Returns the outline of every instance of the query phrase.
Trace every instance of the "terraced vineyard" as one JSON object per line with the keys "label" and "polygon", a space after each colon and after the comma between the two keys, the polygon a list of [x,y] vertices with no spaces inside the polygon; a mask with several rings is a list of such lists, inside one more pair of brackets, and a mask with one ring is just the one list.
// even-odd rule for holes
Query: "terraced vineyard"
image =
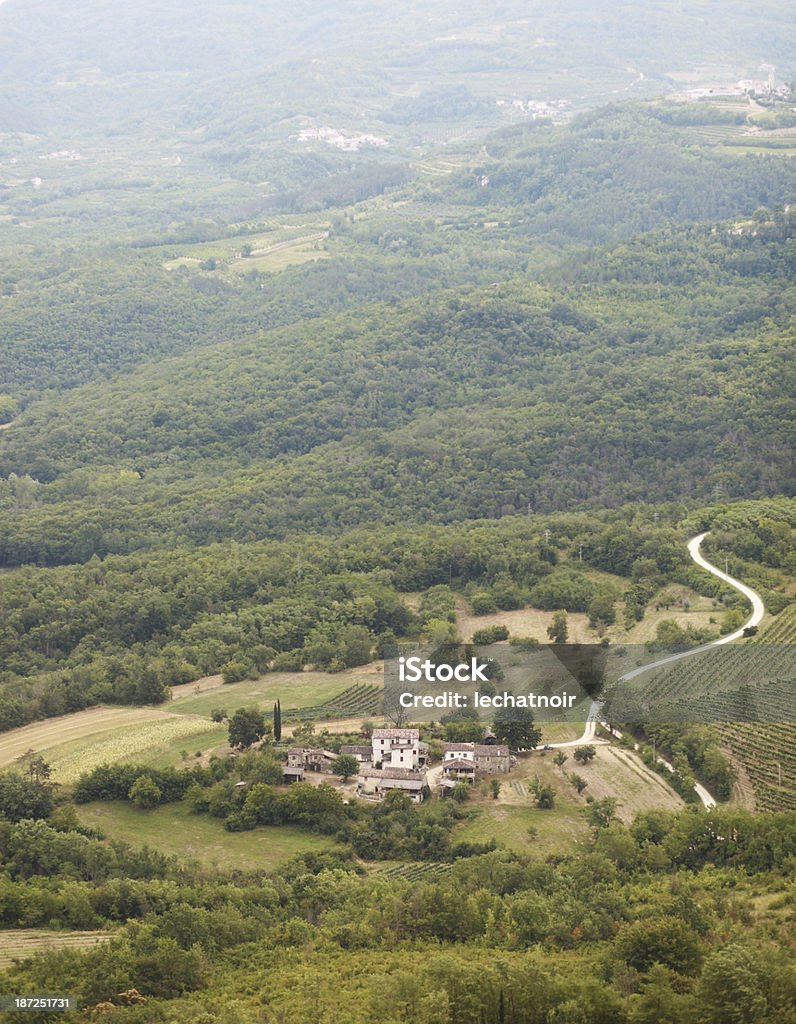
{"label": "terraced vineyard", "polygon": [[796,718],[794,699],[796,692],[796,680],[791,672],[789,678],[758,681],[751,677],[734,690],[722,685],[715,692],[692,697],[684,696],[678,700],[667,701],[656,704],[654,717],[656,721],[692,721],[700,723],[737,722],[762,724],[769,723],[793,723]]}
{"label": "terraced vineyard", "polygon": [[412,862],[389,867],[379,872],[379,876],[391,879],[401,878],[414,884],[421,882],[438,881],[450,874],[451,864],[438,862]]}
{"label": "terraced vineyard", "polygon": [[796,603],[783,610],[764,632],[761,638],[754,642],[761,643],[796,643]]}
{"label": "terraced vineyard", "polygon": [[734,757],[743,765],[754,788],[757,807],[762,810],[796,810],[796,746],[794,742],[794,728],[792,724],[761,724],[725,723],[717,727],[722,740],[731,751]]}
{"label": "terraced vineyard", "polygon": [[[747,725],[736,723],[723,724],[719,726],[720,735],[737,759],[744,767],[753,785],[758,807],[764,810],[796,810],[796,747],[794,743],[794,708],[796,704],[796,688],[791,688],[782,722]],[[768,647],[779,645],[796,644],[796,605],[791,605],[783,611],[755,642],[755,646]]]}
{"label": "terraced vineyard", "polygon": [[748,132],[748,128],[744,125],[705,125],[689,129],[688,134],[694,139],[700,142],[715,143],[720,143],[735,136],[736,137]]}
{"label": "terraced vineyard", "polygon": [[730,695],[746,686],[758,686],[778,680],[793,679],[796,668],[796,649],[783,641],[769,642],[766,636],[766,642],[735,644],[710,649],[640,678],[629,687],[644,700],[657,705],[670,702],[680,704],[685,700],[725,694]]}
{"label": "terraced vineyard", "polygon": [[292,720],[309,721],[314,720],[362,717],[379,714],[382,709],[382,688],[372,684],[355,684],[338,695],[319,705],[283,711],[285,721]]}

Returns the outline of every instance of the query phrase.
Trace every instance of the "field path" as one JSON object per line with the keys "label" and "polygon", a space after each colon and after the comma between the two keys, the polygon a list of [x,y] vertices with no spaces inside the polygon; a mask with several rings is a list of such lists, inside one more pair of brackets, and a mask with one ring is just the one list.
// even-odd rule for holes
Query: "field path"
{"label": "field path", "polygon": [[318,241],[327,238],[329,233],[328,231],[324,231],[284,240],[259,249],[253,249],[249,254],[247,258],[256,258],[271,254],[285,249],[314,241]]}

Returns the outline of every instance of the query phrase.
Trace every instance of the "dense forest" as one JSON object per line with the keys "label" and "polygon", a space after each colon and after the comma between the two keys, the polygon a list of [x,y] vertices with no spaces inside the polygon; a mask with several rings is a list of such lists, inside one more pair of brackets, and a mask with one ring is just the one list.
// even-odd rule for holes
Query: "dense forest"
{"label": "dense forest", "polygon": [[[5,268],[2,412],[11,425],[0,433],[0,564],[14,570],[2,576],[2,724],[4,728],[104,702],[162,701],[171,686],[215,671],[235,679],[277,668],[359,664],[391,638],[421,637],[428,625],[404,603],[402,593],[443,585],[466,591],[480,608],[612,609],[621,597],[626,625],[644,617],[646,605],[665,582],[679,580],[732,608],[739,600],[690,568],[683,547],[683,517],[712,498],[724,503],[688,522],[715,528],[741,517],[713,540],[754,578],[773,614],[789,601],[774,570],[791,571],[792,508],[780,502],[726,508],[727,500],[792,492],[789,341],[792,330],[792,162],[774,155],[722,153],[688,135],[691,126],[716,122],[716,111],[634,104],[588,112],[564,127],[539,124],[502,128],[487,138],[481,159],[445,177],[401,185],[389,204],[339,210],[328,224],[324,259],[274,273],[230,273],[236,250],[214,257],[209,222],[183,237],[207,258],[166,270],[180,248],[146,234],[136,242],[57,244],[39,265],[23,247]],[[576,550],[584,564],[620,577],[619,589],[601,588],[568,561]],[[242,247],[253,227],[214,228]],[[407,206],[398,222],[391,203]]]}
{"label": "dense forest", "polygon": [[[577,506],[619,505],[631,501],[763,496],[791,490],[792,431],[786,407],[791,382],[787,350],[792,315],[785,276],[790,243],[704,231],[667,238],[654,236],[603,254],[604,262],[587,261],[567,288],[511,280],[495,289],[451,293],[323,320],[323,330],[303,324],[220,344],[32,405],[0,439],[1,564],[70,562],[159,544],[206,543],[226,536],[242,541],[377,522],[461,520]],[[711,276],[692,276],[702,261]],[[748,386],[750,365],[755,364],[755,387]]]}

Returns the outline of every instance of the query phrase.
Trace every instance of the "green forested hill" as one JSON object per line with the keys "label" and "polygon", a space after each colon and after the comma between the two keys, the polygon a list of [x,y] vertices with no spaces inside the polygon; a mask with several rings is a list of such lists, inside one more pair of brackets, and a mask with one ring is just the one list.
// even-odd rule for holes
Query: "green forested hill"
{"label": "green forested hill", "polygon": [[2,559],[7,565],[31,560],[66,561],[175,540],[205,543],[224,536],[247,540],[372,521],[447,521],[577,505],[611,505],[642,499],[762,496],[790,489],[789,346],[792,329],[792,298],[785,270],[792,240],[735,233],[727,226],[654,234],[567,267],[569,282],[556,284],[553,271],[544,286],[519,279],[478,292],[446,291],[402,305],[376,306],[223,343],[31,406],[16,425],[0,436],[0,467],[4,475],[32,476],[2,483]]}
{"label": "green forested hill", "polygon": [[[367,301],[402,298],[448,287],[488,285],[522,275],[536,278],[548,266],[554,288],[585,275],[670,285],[722,282],[787,273],[789,249],[764,246],[763,232],[717,249],[666,229],[695,223],[713,226],[730,218],[747,218],[763,207],[777,218],[796,190],[796,162],[783,155],[728,154],[694,142],[683,127],[662,120],[667,108],[617,105],[584,115],[568,127],[526,126],[494,134],[465,167],[442,179],[408,182],[383,201],[313,212],[312,218],[270,216],[229,225],[217,218],[151,230],[141,222],[132,237],[74,242],[30,239],[35,222],[26,221],[24,233],[0,221],[0,247],[5,233],[13,242],[0,269],[3,344],[0,348],[0,387],[24,404],[49,389],[61,390],[184,351],[258,336],[272,327],[357,309]],[[309,231],[329,235],[319,253],[329,258],[278,273],[260,273],[257,262],[232,258],[241,248],[273,245]],[[744,287],[711,330],[742,323],[751,301]],[[604,248],[654,231],[643,245],[641,267],[635,268],[627,253]],[[756,284],[754,314],[781,303],[774,286],[764,298]],[[178,270],[166,269],[175,257],[190,257]],[[788,233],[780,222],[772,240],[782,242]],[[327,328],[303,330],[320,339]],[[398,319],[388,310],[385,326]],[[46,219],[46,199],[37,210]]]}
{"label": "green forested hill", "polygon": [[[600,594],[613,606],[623,593],[626,623],[634,624],[666,583],[675,581],[718,600],[714,608],[743,606],[743,599],[688,563],[684,538],[714,523],[717,557],[759,589],[774,613],[787,604],[781,571],[793,574],[792,531],[796,522],[796,503],[783,498],[701,508],[683,524],[683,505],[651,506],[637,504],[618,509],[423,526],[378,524],[329,536],[303,532],[287,540],[163,548],[48,569],[30,566],[0,576],[4,620],[0,632],[0,730],[104,701],[148,703],[163,697],[165,686],[225,670],[258,676],[278,657],[283,669],[309,664],[328,666],[335,659],[348,666],[368,661],[371,646],[390,638],[446,635],[455,619],[452,588],[486,598],[494,611],[532,606],[583,613]],[[418,614],[409,609],[404,594],[425,591]],[[612,574],[612,581],[596,580],[590,570]]]}
{"label": "green forested hill", "polygon": [[20,250],[6,269],[2,389],[25,410],[0,439],[0,564],[65,563],[153,547],[281,537],[306,531],[335,532],[363,523],[444,522],[632,502],[766,496],[791,491],[792,222],[781,206],[794,189],[794,163],[786,156],[730,156],[693,141],[668,110],[656,107],[615,107],[584,116],[566,129],[512,129],[488,140],[488,166],[472,165],[440,180],[411,183],[390,198],[333,212],[324,261],[275,273],[232,273],[233,249],[198,243],[194,264],[175,271],[163,267],[185,250],[176,245],[58,246],[39,264],[34,247]]}
{"label": "green forested hill", "polygon": [[[455,177],[445,191],[476,207],[509,209],[527,233],[552,236],[559,247],[568,239],[597,243],[653,229],[659,225],[719,220],[769,205],[780,207],[792,195],[794,167],[767,154],[738,156],[693,143],[686,130],[669,120],[672,108],[665,106],[607,107],[581,115],[566,129],[552,132],[524,127],[495,133],[485,143],[486,160],[468,176]],[[688,110],[679,116],[688,124]],[[691,115],[699,123],[699,112]]]}
{"label": "green forested hill", "polygon": [[[298,822],[291,835],[303,838],[305,852],[277,871],[233,871],[227,861],[211,869],[157,851],[101,842],[75,818],[7,823],[0,837],[0,853],[5,861],[3,923],[42,927],[53,914],[74,928],[104,929],[109,942],[89,948],[54,951],[10,965],[2,984],[13,993],[68,990],[80,1009],[66,1019],[85,1019],[87,1007],[125,1022],[251,1024],[311,1024],[318,1019],[353,1024],[383,1020],[403,1024],[500,1024],[513,1020],[633,1024],[637,1021],[780,1024],[792,1016],[796,985],[789,938],[794,910],[785,875],[796,848],[794,815],[752,815],[738,810],[645,812],[628,828],[596,801],[587,836],[557,854],[552,864],[481,843],[457,842],[456,828],[467,814],[451,800],[418,808],[399,798],[375,805],[343,801],[335,790],[298,784],[283,794]],[[365,842],[419,849],[428,859],[422,864],[380,865],[369,873],[345,849],[323,850],[316,827]],[[256,784],[246,806],[273,807],[272,786]],[[266,846],[284,829],[266,825],[252,836]],[[211,818],[209,834],[229,846],[229,838]],[[14,932],[5,932],[6,949],[14,950]],[[151,829],[152,812],[137,812]]]}
{"label": "green forested hill", "polygon": [[388,260],[342,255],[338,261],[321,261],[306,268],[289,268],[279,275],[225,276],[168,272],[163,266],[161,248],[154,258],[145,251],[118,246],[111,249],[93,246],[76,251],[69,248],[40,262],[38,252],[20,250],[0,271],[6,294],[0,298],[4,339],[0,354],[0,379],[21,405],[45,392],[66,390],[96,378],[105,379],[178,353],[200,349],[233,338],[258,337],[269,328],[337,313],[354,303],[417,295],[435,286],[420,266],[407,265],[397,274]]}

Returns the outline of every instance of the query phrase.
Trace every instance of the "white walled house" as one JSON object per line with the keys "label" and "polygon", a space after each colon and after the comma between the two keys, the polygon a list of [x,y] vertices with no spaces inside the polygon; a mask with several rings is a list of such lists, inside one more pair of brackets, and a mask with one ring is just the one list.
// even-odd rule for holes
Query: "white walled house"
{"label": "white walled house", "polygon": [[454,760],[474,761],[475,757],[475,743],[461,742],[459,743],[445,743],[443,746],[443,763]]}
{"label": "white walled house", "polygon": [[508,746],[500,744],[446,743],[443,748],[443,774],[447,776],[454,773],[445,769],[449,766],[453,767],[452,763],[472,764],[474,772],[486,774],[503,773],[510,771],[512,760]]}
{"label": "white walled house", "polygon": [[413,771],[426,764],[426,745],[420,742],[419,730],[414,728],[387,728],[374,730],[372,736],[372,763],[375,767],[404,769]]}

